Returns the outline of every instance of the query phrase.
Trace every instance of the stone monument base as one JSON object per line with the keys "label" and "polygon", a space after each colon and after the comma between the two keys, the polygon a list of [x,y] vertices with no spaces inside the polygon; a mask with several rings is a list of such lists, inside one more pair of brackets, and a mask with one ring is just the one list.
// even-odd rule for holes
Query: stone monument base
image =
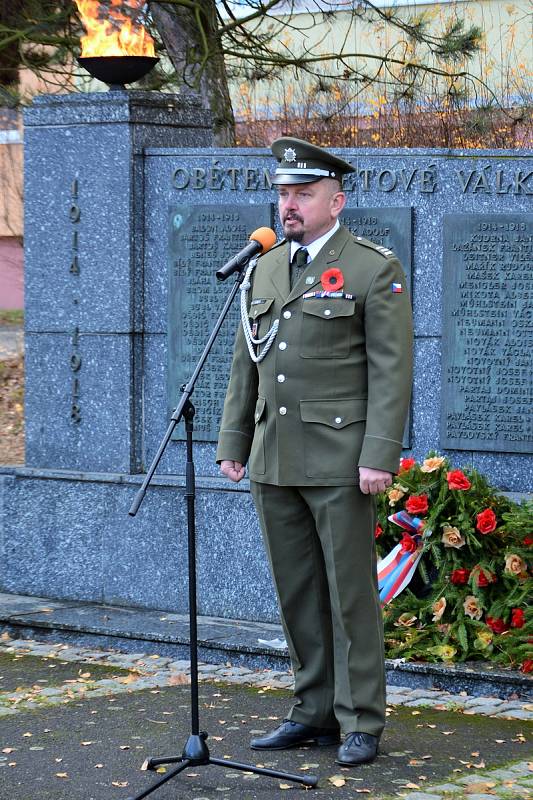
{"label": "stone monument base", "polygon": [[[188,611],[187,551],[187,524],[183,477],[156,476],[136,517],[130,517],[127,512],[144,476],[102,473],[91,473],[0,467],[0,506],[3,523],[3,556],[0,562],[0,589],[9,592],[63,599],[142,607],[184,613]],[[201,615],[270,621],[278,620],[276,600],[247,483],[237,488],[220,489],[221,479],[198,478],[196,500],[198,609]]]}

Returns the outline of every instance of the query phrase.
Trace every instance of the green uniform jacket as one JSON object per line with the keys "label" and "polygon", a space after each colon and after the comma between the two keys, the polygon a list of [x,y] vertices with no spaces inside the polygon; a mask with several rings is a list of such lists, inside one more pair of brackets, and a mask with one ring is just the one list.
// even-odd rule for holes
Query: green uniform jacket
{"label": "green uniform jacket", "polygon": [[[249,476],[252,481],[283,486],[354,484],[357,465],[394,472],[398,469],[412,380],[412,314],[401,264],[391,252],[350,233],[342,226],[327,242],[293,288],[289,287],[289,245],[283,242],[261,257],[254,271],[248,299],[249,316],[257,331],[255,338],[263,337],[275,320],[279,320],[279,332],[264,360],[256,364],[250,357],[241,323],[237,334],[232,368],[222,417],[216,461],[231,460],[249,464]],[[339,268],[344,278],[343,290],[355,298],[303,298],[306,293],[321,290],[321,275],[330,268]],[[394,293],[392,284],[400,284],[404,291]]]}

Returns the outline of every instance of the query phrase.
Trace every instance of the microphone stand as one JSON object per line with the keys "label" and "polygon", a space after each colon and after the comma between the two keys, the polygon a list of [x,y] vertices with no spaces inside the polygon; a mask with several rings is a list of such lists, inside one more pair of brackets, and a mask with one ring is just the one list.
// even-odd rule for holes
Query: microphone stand
{"label": "microphone stand", "polygon": [[193,457],[193,422],[195,410],[190,398],[197,380],[234,298],[244,278],[245,262],[240,265],[234,284],[189,381],[181,387],[182,394],[177,407],[171,416],[171,421],[145,478],[128,512],[130,516],[135,516],[143,500],[148,486],[177,424],[183,416],[185,421],[186,439],[186,473],[185,494],[187,510],[189,607],[191,682],[191,731],[180,756],[145,759],[143,770],[155,770],[163,764],[179,764],[147,789],[126,800],[142,800],[161,786],[189,767],[207,766],[213,764],[240,771],[244,771],[290,781],[312,788],[319,782],[316,776],[303,776],[212,757],[206,743],[208,733],[199,729],[198,669],[197,603],[196,598],[195,487],[195,473]]}

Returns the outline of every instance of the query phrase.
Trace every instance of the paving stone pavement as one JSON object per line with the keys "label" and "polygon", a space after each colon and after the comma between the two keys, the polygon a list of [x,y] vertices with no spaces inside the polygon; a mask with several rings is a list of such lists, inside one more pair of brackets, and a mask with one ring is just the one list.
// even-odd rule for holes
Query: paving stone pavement
{"label": "paving stone pavement", "polygon": [[[122,693],[173,686],[190,683],[190,661],[137,653],[124,654],[114,651],[97,650],[62,644],[51,644],[22,639],[10,639],[5,633],[0,645],[0,654],[18,657],[37,656],[80,665],[77,680],[66,680],[58,687],[44,687],[36,684],[17,688],[13,691],[0,691],[0,719],[31,710],[70,703],[84,699],[114,696]],[[501,768],[477,772],[431,786],[416,787],[416,791],[397,791],[394,796],[410,800],[495,800],[526,800],[533,796],[533,762],[522,760]],[[451,694],[437,690],[390,686],[387,692],[388,703],[392,706],[398,705],[414,708],[426,707],[431,709],[513,720],[533,721],[533,705],[513,700],[506,701],[499,698],[484,698]],[[214,665],[201,663],[199,667],[199,680],[203,681],[254,687],[266,691],[273,689],[292,689],[292,677],[289,673],[271,670],[253,670],[229,664]],[[118,676],[91,679],[87,664],[112,667],[126,671]]]}
{"label": "paving stone pavement", "polygon": [[[175,685],[178,678],[185,682],[190,679],[190,661],[139,653],[121,653],[114,651],[97,650],[63,644],[52,645],[31,640],[7,638],[0,643],[0,652],[13,653],[17,655],[54,656],[66,661],[112,665],[124,670],[131,670],[138,676],[133,681],[132,676],[66,683],[63,688],[49,692],[38,687],[29,691],[25,688],[0,696],[0,718],[14,707],[19,708],[35,707],[41,697],[46,697],[48,703],[60,703],[82,696],[99,696],[111,691],[115,694],[127,691]],[[473,697],[466,694],[453,694],[435,689],[414,689],[398,686],[387,686],[387,702],[391,705],[402,705],[415,708],[428,707],[440,710],[456,710],[466,714],[479,714],[491,717],[533,721],[533,703],[489,697]],[[293,689],[293,679],[291,673],[272,670],[254,670],[241,666],[234,666],[228,663],[219,665],[200,663],[198,669],[200,681],[222,680],[226,683],[268,689]]]}

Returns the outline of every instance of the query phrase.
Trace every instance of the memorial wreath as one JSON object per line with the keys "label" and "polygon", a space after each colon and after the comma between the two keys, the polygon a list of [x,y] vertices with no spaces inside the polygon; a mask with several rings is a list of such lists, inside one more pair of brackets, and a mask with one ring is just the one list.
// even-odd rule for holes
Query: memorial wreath
{"label": "memorial wreath", "polygon": [[533,503],[516,503],[490,486],[485,478],[474,469],[454,469],[447,458],[432,451],[421,464],[411,458],[401,459],[399,472],[392,486],[378,497],[378,521],[375,532],[379,556],[378,575],[384,616],[386,653],[390,658],[452,662],[477,659],[492,660],[527,673],[533,671],[532,627],[533,611],[528,603],[532,587]]}

